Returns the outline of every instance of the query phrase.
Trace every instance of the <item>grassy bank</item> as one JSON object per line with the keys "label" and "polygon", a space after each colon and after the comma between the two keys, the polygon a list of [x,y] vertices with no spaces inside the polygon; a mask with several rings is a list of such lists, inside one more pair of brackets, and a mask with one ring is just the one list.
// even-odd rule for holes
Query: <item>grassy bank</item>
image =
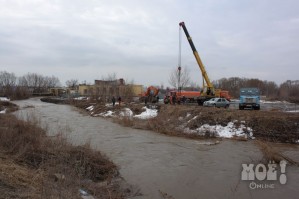
{"label": "grassy bank", "polygon": [[33,120],[27,122],[18,120],[14,115],[8,114],[0,114],[0,198],[81,198],[86,192],[96,198],[125,198],[125,193],[119,184],[117,167],[100,152],[92,150],[88,145],[82,146],[73,146],[67,143],[65,139],[60,136],[48,138],[45,131],[37,126],[36,122]]}
{"label": "grassy bank", "polygon": [[[278,142],[297,143],[299,140],[299,114],[274,111],[261,111],[222,109],[210,107],[175,105],[177,106],[160,104],[154,107],[158,110],[158,114],[156,117],[148,119],[140,119],[129,116],[130,117],[120,117],[125,108],[131,109],[133,115],[140,114],[142,111],[143,104],[124,104],[121,106],[110,107],[95,102],[80,101],[73,104],[82,109],[86,110],[87,107],[93,106],[92,112],[89,109],[89,113],[94,116],[100,116],[104,113],[113,112],[112,120],[125,126],[129,126],[134,128],[150,130],[164,134],[175,136],[180,136],[192,138],[207,138],[215,137],[215,133],[208,131],[204,132],[204,134],[192,133],[186,133],[184,129],[188,129],[190,132],[194,132],[199,128],[205,124],[226,126],[232,121],[236,127],[242,127],[242,126],[250,128],[248,135],[252,132],[253,137],[262,140],[274,142]],[[246,130],[244,127],[245,134],[246,136]],[[239,137],[234,139],[241,139]]]}

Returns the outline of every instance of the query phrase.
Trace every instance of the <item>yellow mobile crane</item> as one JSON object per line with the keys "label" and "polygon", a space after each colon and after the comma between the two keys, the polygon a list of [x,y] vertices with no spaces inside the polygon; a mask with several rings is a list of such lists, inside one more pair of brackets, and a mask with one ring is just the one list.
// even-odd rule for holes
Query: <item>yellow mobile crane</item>
{"label": "yellow mobile crane", "polygon": [[210,80],[208,76],[204,66],[197,51],[190,35],[189,34],[184,22],[180,22],[179,24],[183,29],[188,41],[190,45],[196,60],[200,69],[202,73],[203,79],[203,91],[201,92],[201,96],[199,97],[197,101],[200,106],[201,104],[202,106],[203,102],[215,97],[223,97],[227,99],[227,100],[231,100],[230,99],[228,92],[220,89],[215,89],[214,86]]}

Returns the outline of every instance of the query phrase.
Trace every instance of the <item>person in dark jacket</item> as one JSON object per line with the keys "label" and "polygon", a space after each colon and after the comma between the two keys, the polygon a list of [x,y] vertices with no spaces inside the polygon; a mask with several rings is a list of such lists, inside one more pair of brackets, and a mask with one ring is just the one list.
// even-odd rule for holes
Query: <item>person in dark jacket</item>
{"label": "person in dark jacket", "polygon": [[183,95],[182,99],[182,103],[185,104],[186,102],[186,97]]}
{"label": "person in dark jacket", "polygon": [[121,103],[121,97],[119,95],[118,99],[119,107]]}
{"label": "person in dark jacket", "polygon": [[114,108],[116,100],[114,96],[112,98],[112,102]]}
{"label": "person in dark jacket", "polygon": [[176,103],[176,95],[174,94],[172,98],[173,105],[177,104]]}

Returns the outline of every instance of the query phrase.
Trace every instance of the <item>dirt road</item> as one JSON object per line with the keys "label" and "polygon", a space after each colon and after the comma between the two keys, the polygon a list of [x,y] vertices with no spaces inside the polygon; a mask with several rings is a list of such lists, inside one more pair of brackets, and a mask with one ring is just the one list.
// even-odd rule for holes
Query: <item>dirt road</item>
{"label": "dirt road", "polygon": [[[299,168],[294,166],[287,166],[287,184],[282,185],[277,181],[271,181],[275,188],[269,188],[249,189],[250,181],[241,181],[242,164],[247,163],[258,163],[262,156],[258,148],[254,145],[252,141],[245,142],[225,140],[216,145],[210,145],[213,141],[206,140],[202,141],[167,136],[149,131],[127,128],[100,118],[95,118],[80,113],[73,107],[66,105],[57,105],[40,102],[38,98],[15,102],[21,107],[35,107],[21,109],[17,114],[24,118],[28,114],[34,114],[40,119],[43,126],[48,129],[50,135],[57,134],[57,132],[65,133],[70,141],[76,144],[80,144],[90,141],[91,145],[103,152],[120,167],[120,172],[126,181],[136,187],[136,191],[139,187],[141,195],[134,198],[208,198],[297,198],[299,191],[297,188],[299,181]],[[298,148],[293,148],[288,153],[298,155]]]}

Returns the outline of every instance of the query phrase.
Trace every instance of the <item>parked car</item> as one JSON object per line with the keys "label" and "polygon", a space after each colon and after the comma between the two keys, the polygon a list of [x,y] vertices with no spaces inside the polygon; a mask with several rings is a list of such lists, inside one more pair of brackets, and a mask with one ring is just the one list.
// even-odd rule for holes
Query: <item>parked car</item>
{"label": "parked car", "polygon": [[210,107],[216,107],[220,108],[221,107],[228,108],[230,104],[231,103],[224,98],[213,98],[209,100],[204,102],[203,106]]}

